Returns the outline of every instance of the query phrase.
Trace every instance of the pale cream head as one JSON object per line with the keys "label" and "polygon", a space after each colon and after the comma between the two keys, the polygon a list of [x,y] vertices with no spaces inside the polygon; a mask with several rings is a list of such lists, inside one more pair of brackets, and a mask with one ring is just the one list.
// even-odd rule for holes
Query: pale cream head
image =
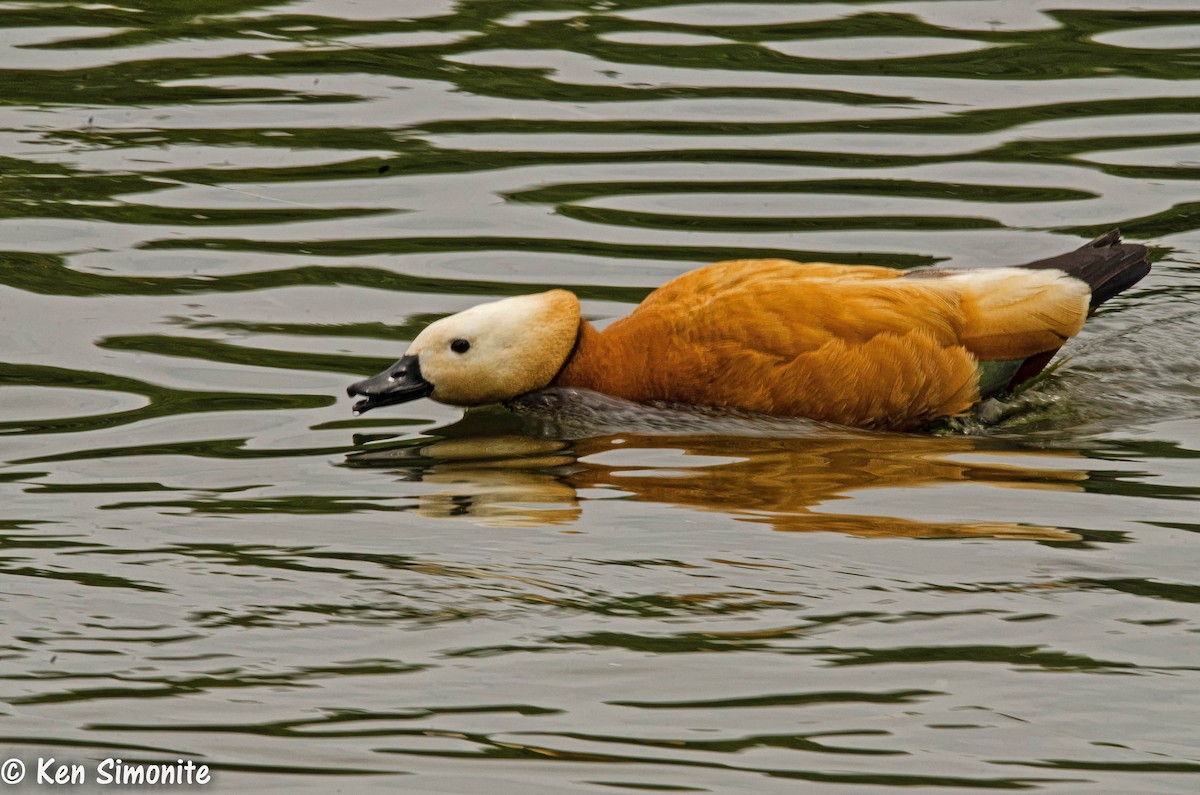
{"label": "pale cream head", "polygon": [[527,392],[547,386],[565,363],[574,346],[581,319],[579,302],[575,295],[565,290],[552,290],[544,293],[509,298],[476,306],[430,324],[412,342],[407,354],[416,356],[422,377],[433,386],[432,399],[451,405],[472,406],[507,401]]}

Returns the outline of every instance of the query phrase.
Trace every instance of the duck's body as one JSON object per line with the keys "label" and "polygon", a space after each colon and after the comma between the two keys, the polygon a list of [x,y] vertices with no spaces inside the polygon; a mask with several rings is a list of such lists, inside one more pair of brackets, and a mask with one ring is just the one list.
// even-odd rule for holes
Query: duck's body
{"label": "duck's body", "polygon": [[[437,322],[415,340],[407,357],[379,376],[352,386],[350,392],[367,396],[359,410],[392,401],[388,388],[413,369],[432,398],[463,405],[506,400],[544,386],[579,387],[638,402],[656,401],[731,408],[778,416],[801,417],[861,427],[911,430],[941,416],[960,414],[991,392],[1015,385],[1043,368],[1063,342],[1078,333],[1092,309],[1146,274],[1145,247],[1122,243],[1115,231],[1067,255],[1014,268],[905,271],[888,268],[770,260],[720,262],[685,274],[658,288],[632,313],[600,332],[578,316],[578,303],[570,293],[557,291],[484,305]],[[474,394],[468,384],[483,378],[490,385]],[[503,342],[487,352],[488,342]]]}

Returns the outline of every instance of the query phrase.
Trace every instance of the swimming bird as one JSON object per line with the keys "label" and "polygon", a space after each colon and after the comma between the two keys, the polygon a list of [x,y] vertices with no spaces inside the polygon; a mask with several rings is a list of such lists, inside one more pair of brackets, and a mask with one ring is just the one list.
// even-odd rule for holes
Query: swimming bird
{"label": "swimming bird", "polygon": [[632,313],[599,331],[581,316],[577,296],[561,289],[482,304],[431,323],[413,340],[406,354],[385,371],[348,387],[356,413],[424,397],[459,407],[503,403],[544,387],[576,387],[640,403],[666,403],[721,408],[885,430],[916,430],[939,418],[964,413],[983,398],[1012,389],[1040,372],[1100,304],[1139,281],[1149,270],[1144,246],[1124,242],[1116,229],[1070,253],[1014,267],[975,269],[931,268],[911,270],[770,259],[724,261],[682,274],[651,293]]}

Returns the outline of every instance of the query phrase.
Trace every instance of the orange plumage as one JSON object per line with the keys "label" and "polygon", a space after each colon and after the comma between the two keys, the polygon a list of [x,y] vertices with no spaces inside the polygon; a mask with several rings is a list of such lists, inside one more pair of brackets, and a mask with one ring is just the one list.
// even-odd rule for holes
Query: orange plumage
{"label": "orange plumage", "polygon": [[[912,273],[886,268],[770,260],[725,261],[682,275],[653,292],[632,314],[600,332],[584,322],[576,351],[551,385],[584,388],[639,402],[660,401],[735,408],[779,416],[797,416],[862,427],[910,430],[941,416],[959,414],[980,400],[980,361],[1019,361],[1054,351],[1080,330],[1091,308],[1092,287],[1063,270],[1039,267]],[[1109,248],[1124,248],[1121,268],[1135,267],[1144,275],[1144,249],[1107,235]]]}

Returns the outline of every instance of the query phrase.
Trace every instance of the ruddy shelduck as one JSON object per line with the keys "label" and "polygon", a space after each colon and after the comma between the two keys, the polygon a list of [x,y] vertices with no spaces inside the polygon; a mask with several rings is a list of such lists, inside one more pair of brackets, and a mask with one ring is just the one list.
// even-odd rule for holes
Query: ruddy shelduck
{"label": "ruddy shelduck", "polygon": [[577,296],[561,289],[483,304],[433,322],[417,336],[401,359],[378,375],[348,387],[357,412],[425,397],[461,407],[505,402],[546,387],[576,387],[641,403],[664,403],[723,408],[783,417],[800,417],[858,427],[898,430],[917,429],[938,418],[963,413],[983,398],[1012,388],[1039,373],[1098,305],[1140,280],[1149,270],[1144,246],[1124,243],[1115,230],[1070,253],[1016,267],[965,269],[932,268],[912,270],[766,259],[721,262],[683,274],[651,293],[631,314],[599,331],[581,317]]}

